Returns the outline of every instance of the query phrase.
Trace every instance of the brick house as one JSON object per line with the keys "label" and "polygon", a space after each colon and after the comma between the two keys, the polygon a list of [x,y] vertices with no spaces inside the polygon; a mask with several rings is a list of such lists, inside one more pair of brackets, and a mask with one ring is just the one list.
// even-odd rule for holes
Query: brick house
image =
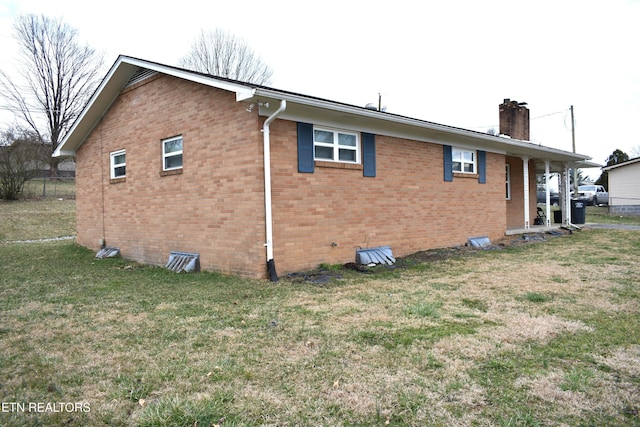
{"label": "brick house", "polygon": [[536,208],[536,173],[562,171],[586,161],[590,157],[528,143],[528,110],[523,105],[507,100],[501,105],[501,132],[512,137],[496,136],[285,91],[219,78],[134,58],[119,57],[54,155],[76,157],[77,242],[96,251],[103,244],[118,247],[123,256],[143,263],[165,265],[170,251],[198,252],[202,269],[258,278],[268,277],[268,265],[273,279],[276,263],[279,274],[313,268],[319,264],[353,262],[357,248],[391,245],[395,256],[404,256],[420,250],[464,244],[470,236],[502,237],[509,228],[529,228]]}

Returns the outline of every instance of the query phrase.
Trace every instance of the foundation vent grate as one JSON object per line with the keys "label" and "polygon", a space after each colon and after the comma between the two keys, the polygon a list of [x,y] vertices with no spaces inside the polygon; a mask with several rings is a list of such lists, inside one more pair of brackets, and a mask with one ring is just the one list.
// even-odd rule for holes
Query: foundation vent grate
{"label": "foundation vent grate", "polygon": [[166,268],[170,270],[178,273],[183,272],[196,272],[200,270],[199,255],[198,253],[190,253],[186,252],[172,251],[170,254],[169,259],[167,263]]}

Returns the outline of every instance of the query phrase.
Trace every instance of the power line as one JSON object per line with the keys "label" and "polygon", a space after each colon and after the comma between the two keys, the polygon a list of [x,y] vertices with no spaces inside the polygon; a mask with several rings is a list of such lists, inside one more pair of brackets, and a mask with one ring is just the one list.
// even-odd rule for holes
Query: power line
{"label": "power line", "polygon": [[546,117],[553,115],[560,114],[567,114],[565,113],[569,110],[564,110],[560,111],[543,115],[532,118],[531,120],[534,120]]}
{"label": "power line", "polygon": [[[569,109],[565,110],[564,110],[546,114],[531,118],[529,119],[531,120],[535,120],[546,117],[559,114],[566,114],[568,110]],[[491,125],[479,126],[469,127],[469,129],[487,129],[499,127],[499,124],[493,124]]]}

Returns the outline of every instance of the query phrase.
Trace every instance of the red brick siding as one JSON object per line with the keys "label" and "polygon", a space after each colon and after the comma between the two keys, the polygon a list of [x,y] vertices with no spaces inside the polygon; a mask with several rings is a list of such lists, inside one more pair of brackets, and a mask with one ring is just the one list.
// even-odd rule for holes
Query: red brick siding
{"label": "red brick siding", "polygon": [[[506,162],[510,165],[511,181],[511,200],[507,200],[507,227],[522,228],[525,226],[524,219],[524,186],[523,163],[522,158],[516,157],[507,157]],[[529,164],[529,201],[530,225],[532,225],[536,216],[536,198],[536,173],[534,161],[530,159]]]}
{"label": "red brick siding", "polygon": [[[234,94],[166,76],[148,80],[122,93],[77,153],[78,243],[96,250],[102,237],[109,246],[119,247],[125,257],[146,263],[163,265],[172,249],[200,253],[202,268],[251,277],[266,277],[262,136],[261,127],[264,119],[246,111],[246,105],[235,102]],[[317,267],[319,263],[342,263],[354,260],[356,248],[390,245],[395,255],[401,256],[425,249],[464,244],[470,236],[487,235],[494,240],[503,236],[507,223],[506,216],[517,215],[517,177],[522,175],[515,161],[512,171],[514,200],[505,204],[505,156],[487,152],[487,184],[479,184],[476,176],[455,176],[452,183],[443,180],[443,150],[441,145],[376,135],[377,177],[364,178],[361,167],[342,169],[317,166],[313,174],[297,172],[296,123],[277,119],[271,126],[274,239],[274,257],[279,274]],[[184,167],[181,174],[161,176],[161,139],[183,134],[184,142]],[[109,177],[109,152],[126,149],[127,175],[124,182],[111,183]]]}
{"label": "red brick siding", "polygon": [[469,178],[457,175],[452,183],[443,180],[443,147],[439,145],[376,135],[377,176],[373,178],[362,177],[362,170],[340,169],[316,167],[313,174],[297,173],[296,149],[292,149],[296,136],[295,122],[277,121],[272,126],[273,195],[274,217],[274,257],[280,273],[316,267],[320,263],[342,263],[354,260],[356,248],[390,245],[395,255],[401,256],[425,249],[464,244],[470,236],[488,235],[494,239],[505,235],[504,156],[487,152],[487,184],[479,184],[476,176]]}
{"label": "red brick siding", "polygon": [[[141,262],[160,265],[166,263],[170,250],[178,250],[201,253],[201,268],[248,276],[263,276],[264,266],[257,261],[264,258],[264,223],[262,165],[262,137],[258,116],[245,111],[246,106],[235,102],[234,94],[166,76],[147,82],[121,94],[77,154],[78,242],[96,250],[102,237],[108,245],[119,247],[124,256]],[[182,134],[184,142],[183,174],[160,176],[162,151],[161,139]],[[114,184],[109,181],[109,152],[126,148],[126,181]],[[102,216],[104,211],[104,233]]]}

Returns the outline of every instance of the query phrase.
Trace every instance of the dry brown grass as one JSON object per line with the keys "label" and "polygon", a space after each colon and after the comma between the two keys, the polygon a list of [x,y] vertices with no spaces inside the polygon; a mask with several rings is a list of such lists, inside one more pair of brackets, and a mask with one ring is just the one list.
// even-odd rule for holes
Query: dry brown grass
{"label": "dry brown grass", "polygon": [[58,200],[57,198],[34,200],[19,202],[9,202],[0,200],[0,242],[22,240],[55,238],[75,235],[75,200],[71,199]]}
{"label": "dry brown grass", "polygon": [[[5,302],[1,351],[8,363],[2,364],[3,398],[18,394],[25,399],[67,398],[91,401],[92,414],[71,425],[171,425],[218,424],[222,416],[226,425],[424,425],[447,426],[532,425],[621,425],[639,423],[640,366],[639,277],[640,234],[616,232],[586,232],[512,250],[481,252],[373,275],[343,272],[343,278],[324,287],[284,280],[274,285],[261,282],[231,281],[213,275],[177,276],[149,268],[123,269],[124,261],[95,262],[84,254],[66,254],[74,261],[60,271],[74,283],[61,284],[32,266],[27,284],[6,279],[9,268],[0,282],[12,302]],[[25,419],[2,424],[27,425],[33,420]],[[44,418],[45,426],[65,419]],[[49,379],[42,385],[33,369]],[[0,248],[1,260],[12,259]]]}

